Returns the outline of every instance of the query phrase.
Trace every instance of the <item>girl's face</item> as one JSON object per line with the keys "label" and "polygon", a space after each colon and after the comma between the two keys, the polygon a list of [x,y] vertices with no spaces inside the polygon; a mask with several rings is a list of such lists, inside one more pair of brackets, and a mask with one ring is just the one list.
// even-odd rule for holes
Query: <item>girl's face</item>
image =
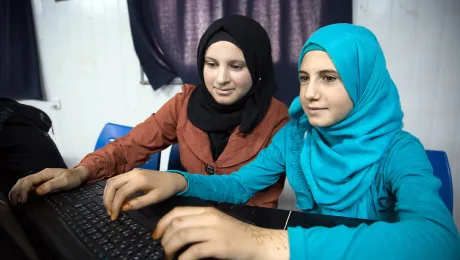
{"label": "girl's face", "polygon": [[348,94],[334,65],[327,53],[322,51],[314,50],[306,53],[302,61],[299,72],[300,90],[300,97],[301,103],[311,125],[318,127],[326,127],[331,126],[345,119],[353,108],[353,103]]}

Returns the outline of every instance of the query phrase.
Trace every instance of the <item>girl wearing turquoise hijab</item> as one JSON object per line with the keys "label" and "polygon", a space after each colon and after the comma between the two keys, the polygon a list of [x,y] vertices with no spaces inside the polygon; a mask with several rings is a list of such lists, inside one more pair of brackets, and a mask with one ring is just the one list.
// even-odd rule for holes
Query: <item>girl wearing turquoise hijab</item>
{"label": "girl wearing turquoise hijab", "polygon": [[[364,27],[348,24],[336,24],[321,28],[311,36],[302,49],[299,60],[300,95],[293,102],[290,108],[291,121],[277,133],[269,147],[261,152],[255,160],[231,175],[209,176],[179,172],[160,172],[146,176],[136,171],[117,176],[107,183],[103,201],[111,215],[118,216],[120,210],[136,209],[165,199],[176,194],[232,203],[244,203],[257,192],[275,183],[285,171],[297,198],[297,207],[305,212],[377,220],[373,225],[363,224],[355,228],[340,226],[331,228],[319,227],[308,228],[294,227],[287,230],[269,230],[243,223],[211,208],[176,208],[161,219],[153,235],[161,241],[167,254],[171,256],[186,244],[194,244],[182,253],[180,259],[195,259],[205,257],[234,259],[460,259],[460,244],[458,231],[448,210],[438,195],[440,181],[435,177],[422,145],[416,137],[403,130],[403,116],[397,89],[388,72],[382,50],[374,34]],[[138,190],[146,191],[146,195],[125,202],[126,196]]]}

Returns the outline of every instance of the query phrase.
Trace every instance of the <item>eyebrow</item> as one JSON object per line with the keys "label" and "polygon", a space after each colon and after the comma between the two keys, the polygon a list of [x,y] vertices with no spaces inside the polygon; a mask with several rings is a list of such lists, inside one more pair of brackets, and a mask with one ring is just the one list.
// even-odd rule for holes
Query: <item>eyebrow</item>
{"label": "eyebrow", "polygon": [[[229,60],[228,63],[241,63],[245,64],[247,63],[243,60]],[[211,60],[215,62],[217,62],[217,60],[211,57],[207,56],[205,56],[205,60],[207,59]]]}
{"label": "eyebrow", "polygon": [[[323,69],[325,70],[321,70],[316,73],[321,74],[325,74],[330,73],[339,75],[337,74],[339,73],[335,70],[331,69]],[[302,70],[297,71],[299,72],[299,74],[301,73],[308,74],[308,73]]]}

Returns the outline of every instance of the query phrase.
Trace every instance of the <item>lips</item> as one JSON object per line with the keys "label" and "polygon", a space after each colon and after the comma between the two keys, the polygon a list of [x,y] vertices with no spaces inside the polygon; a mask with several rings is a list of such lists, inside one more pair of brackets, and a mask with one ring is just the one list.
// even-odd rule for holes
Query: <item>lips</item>
{"label": "lips", "polygon": [[234,90],[234,88],[222,89],[215,88],[215,92],[220,96],[227,96],[231,95]]}

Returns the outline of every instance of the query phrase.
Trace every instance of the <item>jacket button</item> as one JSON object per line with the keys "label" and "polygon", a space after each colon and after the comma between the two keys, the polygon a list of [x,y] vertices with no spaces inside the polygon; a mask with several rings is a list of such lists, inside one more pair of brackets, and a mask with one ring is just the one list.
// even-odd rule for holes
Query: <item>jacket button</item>
{"label": "jacket button", "polygon": [[211,175],[215,173],[214,167],[210,165],[206,165],[205,170],[206,173]]}

